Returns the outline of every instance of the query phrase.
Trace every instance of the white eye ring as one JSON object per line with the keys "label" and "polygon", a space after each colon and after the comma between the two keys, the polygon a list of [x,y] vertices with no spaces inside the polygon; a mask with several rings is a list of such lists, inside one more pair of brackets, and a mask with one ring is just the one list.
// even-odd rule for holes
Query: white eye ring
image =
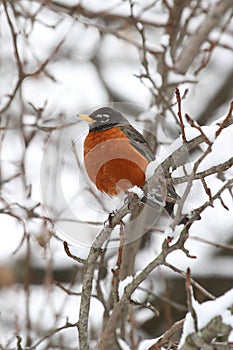
{"label": "white eye ring", "polygon": [[104,115],[103,113],[101,122],[107,122],[109,119],[109,115],[105,114]]}

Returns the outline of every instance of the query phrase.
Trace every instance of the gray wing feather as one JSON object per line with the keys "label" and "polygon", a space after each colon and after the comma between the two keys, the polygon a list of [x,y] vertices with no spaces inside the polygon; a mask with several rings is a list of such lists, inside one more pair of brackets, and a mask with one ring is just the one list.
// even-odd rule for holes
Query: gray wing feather
{"label": "gray wing feather", "polygon": [[132,126],[128,124],[122,124],[124,125],[119,125],[119,126],[124,133],[126,134],[129,139],[131,144],[136,148],[138,152],[142,154],[149,162],[153,161],[155,158],[154,154],[152,150],[149,145],[141,134]]}

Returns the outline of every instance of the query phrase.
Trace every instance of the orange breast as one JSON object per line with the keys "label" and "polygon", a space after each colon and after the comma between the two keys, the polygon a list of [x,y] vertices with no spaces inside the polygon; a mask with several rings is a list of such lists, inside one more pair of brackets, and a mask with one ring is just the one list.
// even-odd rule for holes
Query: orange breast
{"label": "orange breast", "polygon": [[99,190],[110,195],[116,195],[125,190],[135,185],[142,186],[145,182],[145,172],[148,162],[130,143],[128,139],[122,131],[117,127],[104,131],[90,132],[86,138],[84,144],[84,160],[86,169],[89,176]]}

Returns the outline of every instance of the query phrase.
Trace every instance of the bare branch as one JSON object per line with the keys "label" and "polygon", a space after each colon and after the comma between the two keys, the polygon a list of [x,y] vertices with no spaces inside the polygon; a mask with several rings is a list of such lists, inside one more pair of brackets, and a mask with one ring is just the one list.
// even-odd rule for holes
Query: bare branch
{"label": "bare branch", "polygon": [[[101,18],[109,25],[111,22],[115,22],[126,21],[127,25],[131,25],[134,20],[128,16],[123,13],[122,14],[112,13],[109,8],[105,11],[94,11],[90,8],[86,8],[80,4],[72,6],[63,2],[58,2],[54,0],[50,1],[36,0],[36,2],[40,3],[44,6],[48,7],[51,10],[55,12],[60,12],[72,16],[76,15],[85,17],[90,19]],[[138,22],[144,23],[143,24],[155,27],[162,27],[166,26],[166,22],[157,22],[149,20],[139,16],[135,18]]]}
{"label": "bare branch", "polygon": [[66,251],[67,256],[79,263],[84,264],[86,260],[78,257],[72,254],[71,253],[69,249],[68,243],[65,241],[63,242],[65,253]]}
{"label": "bare branch", "polygon": [[212,245],[216,247],[226,249],[233,250],[233,245],[231,244],[221,243],[208,240],[198,236],[190,236],[190,239],[195,240],[200,242],[205,243],[209,245]]}
{"label": "bare branch", "polygon": [[67,321],[65,325],[58,327],[53,329],[49,332],[43,337],[27,349],[29,350],[33,350],[37,349],[38,346],[53,335],[61,331],[62,330],[70,328],[76,328],[78,326],[78,322],[72,323],[71,323]]}
{"label": "bare branch", "polygon": [[[200,292],[208,298],[215,301],[216,297],[203,287],[197,282],[192,278],[190,278],[190,283],[191,283],[193,287],[197,288]],[[179,274],[180,275],[184,278],[186,278],[186,273],[178,268],[167,262],[164,265],[171,269],[173,271]]]}
{"label": "bare branch", "polygon": [[171,341],[171,339],[174,335],[176,333],[181,329],[184,323],[184,319],[183,319],[174,323],[159,339],[156,343],[151,346],[148,350],[158,350],[160,349],[169,342]]}
{"label": "bare branch", "polygon": [[187,304],[189,311],[190,312],[193,319],[195,331],[197,332],[198,330],[198,321],[196,312],[192,304],[193,290],[192,292],[191,281],[191,273],[190,268],[188,268],[186,274],[185,286],[187,299]]}
{"label": "bare branch", "polygon": [[201,46],[207,39],[209,34],[217,25],[222,19],[224,15],[233,5],[233,0],[226,0],[224,1],[218,1],[217,3],[210,11],[206,16],[203,21],[199,28],[196,32],[192,34],[177,59],[175,66],[178,72],[185,74],[189,68],[196,56],[197,56]]}
{"label": "bare branch", "polygon": [[159,255],[145,267],[143,271],[138,274],[133,280],[133,281],[126,286],[122,297],[119,301],[115,306],[111,314],[101,337],[100,343],[98,349],[100,350],[104,350],[108,341],[109,337],[111,337],[116,326],[118,322],[118,318],[124,307],[124,306],[128,304],[132,294],[136,289],[155,268],[163,264],[165,264],[166,258],[172,251],[179,249],[183,249],[185,243],[188,238],[188,234],[187,234],[186,230],[183,230],[177,242],[172,245],[169,245],[165,242],[170,242],[169,238],[165,240],[163,245],[163,249]]}
{"label": "bare branch", "polygon": [[230,350],[232,347],[232,345],[226,342],[218,344],[215,339],[220,335],[223,336],[229,335],[232,329],[231,325],[224,324],[221,316],[217,316],[211,320],[203,329],[198,331],[198,333],[193,333],[189,335],[186,339],[184,345],[179,349],[184,350],[195,350],[201,349],[210,350],[217,349],[215,350],[221,349]]}
{"label": "bare branch", "polygon": [[178,107],[178,111],[177,113],[179,118],[181,130],[183,142],[185,143],[187,142],[185,134],[185,128],[182,115],[181,100],[180,92],[178,88],[177,87],[175,91]]}
{"label": "bare branch", "polygon": [[130,204],[125,205],[113,216],[108,221],[102,231],[98,235],[95,240],[91,248],[87,259],[84,266],[84,272],[82,288],[82,293],[80,309],[79,314],[79,337],[80,347],[84,350],[89,350],[88,331],[88,322],[89,316],[90,302],[95,265],[96,262],[102,251],[101,247],[102,247],[105,241],[107,240],[113,229],[115,227],[120,223],[124,216],[131,212],[132,209],[138,205],[139,199],[136,195],[132,196]]}

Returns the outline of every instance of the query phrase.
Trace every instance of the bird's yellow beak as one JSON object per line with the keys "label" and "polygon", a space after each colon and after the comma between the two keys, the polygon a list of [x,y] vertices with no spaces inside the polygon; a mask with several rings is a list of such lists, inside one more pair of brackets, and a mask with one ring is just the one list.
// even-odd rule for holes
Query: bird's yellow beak
{"label": "bird's yellow beak", "polygon": [[78,116],[80,117],[80,118],[89,122],[90,123],[95,122],[95,120],[89,116],[84,114],[82,114]]}

